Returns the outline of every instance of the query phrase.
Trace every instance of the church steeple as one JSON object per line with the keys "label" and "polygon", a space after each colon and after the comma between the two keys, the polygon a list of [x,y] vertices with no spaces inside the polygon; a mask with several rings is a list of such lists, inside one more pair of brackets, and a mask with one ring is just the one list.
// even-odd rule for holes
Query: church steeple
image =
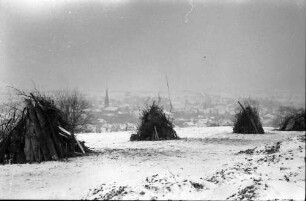
{"label": "church steeple", "polygon": [[105,98],[104,107],[109,107],[109,99],[108,92],[108,88],[107,86],[106,91]]}

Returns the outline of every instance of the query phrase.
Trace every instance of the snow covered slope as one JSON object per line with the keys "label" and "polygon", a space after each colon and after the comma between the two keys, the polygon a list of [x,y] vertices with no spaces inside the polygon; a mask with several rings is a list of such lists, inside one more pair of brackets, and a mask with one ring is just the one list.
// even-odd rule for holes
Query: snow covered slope
{"label": "snow covered slope", "polygon": [[181,140],[146,142],[129,142],[130,132],[79,134],[78,139],[85,141],[88,146],[94,148],[97,152],[88,156],[72,158],[64,161],[58,161],[44,162],[40,164],[17,164],[0,166],[0,199],[12,198],[19,199],[124,199],[234,199],[288,199],[303,200],[305,195],[305,132],[286,132],[274,131],[270,128],[265,128],[268,134],[260,135],[246,135],[232,134],[232,127],[211,127],[207,128],[184,128],[176,130]]}

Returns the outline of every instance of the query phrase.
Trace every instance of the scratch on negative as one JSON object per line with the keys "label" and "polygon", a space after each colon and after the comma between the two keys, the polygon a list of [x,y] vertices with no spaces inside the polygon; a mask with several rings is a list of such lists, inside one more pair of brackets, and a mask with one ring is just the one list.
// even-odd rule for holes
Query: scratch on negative
{"label": "scratch on negative", "polygon": [[193,0],[190,0],[189,2],[191,7],[189,11],[186,13],[185,18],[185,23],[188,23],[189,22],[189,18],[188,17],[192,12],[194,8],[194,4]]}

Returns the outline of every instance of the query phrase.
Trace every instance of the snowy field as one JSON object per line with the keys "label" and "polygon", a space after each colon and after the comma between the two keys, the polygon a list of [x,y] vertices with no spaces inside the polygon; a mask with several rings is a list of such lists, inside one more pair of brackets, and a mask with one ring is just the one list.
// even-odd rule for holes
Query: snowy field
{"label": "snowy field", "polygon": [[203,199],[233,200],[248,199],[264,200],[269,199],[285,199],[304,200],[305,196],[305,132],[286,132],[274,131],[270,128],[265,128],[266,134],[262,135],[244,135],[232,134],[232,127],[211,127],[207,128],[187,128],[177,129],[178,135],[183,139],[168,141],[155,141],[129,142],[130,132],[125,132],[81,134],[77,135],[78,139],[85,141],[87,146],[91,147],[97,152],[87,156],[71,158],[67,160],[46,162],[38,164],[26,164],[0,165],[0,199]]}

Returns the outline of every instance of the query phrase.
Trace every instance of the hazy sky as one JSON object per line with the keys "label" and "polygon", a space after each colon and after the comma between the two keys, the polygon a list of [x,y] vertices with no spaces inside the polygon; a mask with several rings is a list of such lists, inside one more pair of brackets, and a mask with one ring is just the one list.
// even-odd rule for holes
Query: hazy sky
{"label": "hazy sky", "polygon": [[55,89],[69,87],[75,87],[89,91],[104,91],[107,82],[112,90],[162,90],[166,88],[165,75],[167,73],[172,90],[181,90],[190,89],[204,91],[213,90],[220,91],[241,91],[258,90],[262,91],[287,90],[305,91],[305,27],[306,21],[304,0],[268,0],[264,1],[230,0],[206,0],[201,1],[179,0],[175,1],[159,0],[98,0],[92,1],[76,0],[0,0],[0,86],[12,85],[21,88],[31,88],[34,84],[44,89]]}

